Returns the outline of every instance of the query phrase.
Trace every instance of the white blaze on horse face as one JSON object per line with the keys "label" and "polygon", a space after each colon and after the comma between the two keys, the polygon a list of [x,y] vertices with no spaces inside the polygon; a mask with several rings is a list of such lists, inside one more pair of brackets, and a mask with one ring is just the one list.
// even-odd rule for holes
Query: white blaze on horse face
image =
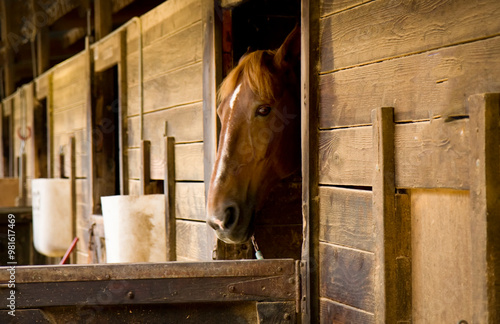
{"label": "white blaze on horse face", "polygon": [[[227,162],[229,157],[228,146],[226,143],[221,143],[222,147],[221,157],[219,161],[219,165],[216,166],[217,170],[215,178],[215,184],[219,184],[225,167],[222,163]],[[236,88],[233,93],[230,100],[229,107],[231,111],[227,123],[229,123],[232,117],[232,112],[239,93],[241,89],[241,82]],[[229,143],[231,134],[229,133],[229,129],[226,127],[225,141]]]}
{"label": "white blaze on horse face", "polygon": [[234,105],[239,93],[241,89],[241,82],[236,88],[233,93],[230,100],[230,106],[229,104],[231,111],[234,107]]}

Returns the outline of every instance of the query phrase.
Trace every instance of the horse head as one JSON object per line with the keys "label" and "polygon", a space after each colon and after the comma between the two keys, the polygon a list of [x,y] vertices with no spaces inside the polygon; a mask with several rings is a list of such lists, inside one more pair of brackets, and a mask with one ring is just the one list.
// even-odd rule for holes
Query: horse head
{"label": "horse head", "polygon": [[295,173],[300,167],[300,28],[296,27],[277,51],[261,50],[246,54],[240,60],[238,64],[224,80],[219,90],[219,106],[217,112],[221,122],[219,145],[210,184],[207,202],[207,222],[216,231],[218,238],[228,243],[241,243],[246,241],[253,235],[255,213],[261,208],[271,189],[283,179]]}

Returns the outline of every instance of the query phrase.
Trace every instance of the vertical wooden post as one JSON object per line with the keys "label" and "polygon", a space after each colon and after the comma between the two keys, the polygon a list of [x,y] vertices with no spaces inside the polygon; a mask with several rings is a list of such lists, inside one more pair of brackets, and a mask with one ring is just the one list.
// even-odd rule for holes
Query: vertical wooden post
{"label": "vertical wooden post", "polygon": [[471,184],[470,188],[471,212],[472,262],[472,268],[476,271],[472,274],[473,284],[472,298],[475,302],[473,306],[473,322],[482,323],[499,323],[500,317],[500,197],[500,94],[480,94],[469,97],[471,154],[470,165]]}
{"label": "vertical wooden post", "polygon": [[127,131],[128,127],[127,108],[127,91],[128,87],[127,82],[127,71],[126,48],[126,30],[120,32],[120,59],[118,63],[119,95],[118,93],[119,107],[118,117],[119,123],[119,150],[120,158],[119,156],[120,180],[120,195],[127,195],[129,191],[128,188],[128,150]]}
{"label": "vertical wooden post", "polygon": [[37,52],[37,71],[39,76],[46,71],[50,66],[50,45],[49,30],[47,26],[38,29],[36,42]]}
{"label": "vertical wooden post", "polygon": [[[222,76],[221,29],[222,12],[216,1],[212,0],[202,0],[202,21],[204,34],[203,41],[203,100],[204,156],[204,170],[205,196],[207,198],[211,175],[216,155],[218,134],[216,108],[217,110],[216,93],[218,84],[221,82]],[[207,227],[207,242],[209,242],[216,246],[216,240],[213,231]],[[206,255],[207,260],[211,259],[212,255]]]}
{"label": "vertical wooden post", "polygon": [[319,31],[319,0],[301,0],[301,128],[302,162],[302,192],[303,236],[302,255],[300,267],[302,279],[302,294],[299,298],[302,323],[319,323],[319,271],[319,216],[318,151],[318,93],[318,77],[319,43],[318,39]]}
{"label": "vertical wooden post", "polygon": [[372,187],[373,193],[373,214],[375,225],[375,256],[376,264],[375,287],[375,322],[380,324],[392,322],[390,306],[392,301],[391,290],[389,286],[393,280],[388,276],[392,275],[391,266],[392,257],[391,248],[392,238],[387,236],[391,235],[390,229],[395,217],[395,180],[394,175],[395,171],[394,154],[394,135],[393,108],[380,108],[372,110],[373,136],[373,145],[375,168],[373,175]]}
{"label": "vertical wooden post", "polygon": [[167,261],[176,261],[176,226],[175,203],[175,142],[174,137],[167,136],[166,125],[165,128],[165,160],[164,189],[165,199],[166,227]]}
{"label": "vertical wooden post", "polygon": [[48,84],[46,117],[47,125],[47,177],[51,179],[54,175],[54,162],[53,158],[54,158],[53,154],[54,148],[53,149],[54,144],[53,115],[53,100],[54,102],[53,95],[53,76],[51,72],[48,76],[47,81]]}
{"label": "vertical wooden post", "polygon": [[94,0],[94,10],[95,16],[94,14],[95,24],[95,41],[98,41],[104,37],[111,32],[112,28],[112,1],[106,0]]}
{"label": "vertical wooden post", "polygon": [[[71,136],[69,139],[69,152],[68,152],[70,159],[70,168],[69,172],[70,186],[71,207],[72,229],[72,238],[77,237],[77,222],[76,203],[77,205],[76,196],[76,150],[75,137]],[[71,254],[70,259],[70,263],[75,264],[77,263],[77,249],[75,249],[74,253]]]}
{"label": "vertical wooden post", "polygon": [[140,180],[141,188],[141,195],[145,195],[149,194],[149,185],[151,181],[150,176],[150,155],[151,142],[148,140],[142,140],[140,148],[141,162],[141,176]]}

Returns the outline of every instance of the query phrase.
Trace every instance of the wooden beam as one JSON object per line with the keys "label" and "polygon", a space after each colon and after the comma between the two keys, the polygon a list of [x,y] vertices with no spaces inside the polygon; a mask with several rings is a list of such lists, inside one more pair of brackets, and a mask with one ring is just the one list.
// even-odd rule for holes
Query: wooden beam
{"label": "wooden beam", "polygon": [[175,142],[173,137],[165,136],[165,165],[164,188],[165,200],[166,204],[165,208],[166,216],[166,223],[165,221],[166,228],[167,256],[166,261],[176,261],[176,221],[175,190]]}
{"label": "wooden beam", "polygon": [[129,194],[128,183],[128,160],[127,151],[128,135],[127,100],[127,93],[128,89],[127,80],[127,71],[126,48],[126,30],[120,32],[119,52],[118,73],[118,82],[119,118],[118,116],[119,126],[119,150],[120,158],[119,156],[120,180],[120,194],[125,195]]}
{"label": "wooden beam", "polygon": [[499,197],[500,191],[500,133],[500,94],[482,94],[469,97],[471,158],[470,159],[471,181],[470,195],[471,203],[471,235],[473,239],[472,254],[472,269],[477,270],[473,274],[474,282],[472,294],[473,306],[473,312],[475,321],[483,323],[498,323],[500,319],[500,235],[500,201]]}
{"label": "wooden beam", "polygon": [[49,28],[46,26],[39,29],[37,33],[36,43],[37,51],[37,71],[39,76],[46,71],[50,66],[50,45]]}
{"label": "wooden beam", "polygon": [[10,19],[9,12],[11,12],[10,4],[13,3],[10,1],[0,1],[1,21],[0,19],[1,26],[2,40],[6,40],[6,44],[3,51],[3,69],[4,71],[3,76],[4,96],[6,97],[13,93],[15,89],[14,72],[14,52],[12,46],[12,39],[9,39],[9,35],[15,35],[18,37],[20,37],[15,34],[10,34],[11,29],[10,26]]}
{"label": "wooden beam", "polygon": [[317,63],[319,59],[319,42],[318,38],[319,32],[319,14],[320,0],[301,0],[301,109],[302,171],[302,202],[303,236],[302,255],[300,267],[302,278],[302,291],[300,312],[302,323],[319,323],[320,309],[319,303],[320,291],[320,275],[317,266],[321,267],[320,263],[319,238],[319,207],[318,198],[319,194],[318,177],[318,130],[318,68]]}
{"label": "wooden beam", "polygon": [[[68,145],[69,147],[69,153],[70,163],[69,178],[71,183],[70,186],[71,207],[72,229],[72,238],[77,237],[77,213],[76,208],[77,208],[76,185],[76,142],[74,136],[70,136]],[[72,253],[70,257],[70,264],[77,264],[78,253],[74,252],[76,253]]]}
{"label": "wooden beam", "polygon": [[112,1],[106,0],[94,0],[95,24],[95,28],[94,26],[95,34],[95,41],[98,41],[108,34],[112,31]]}
{"label": "wooden beam", "polygon": [[[221,17],[214,12],[220,9],[215,0],[202,0],[203,47],[203,120],[204,156],[203,160],[204,168],[205,196],[207,197],[212,172],[216,156],[218,136],[219,131],[218,127],[216,109],[217,109],[216,94],[218,85],[222,82],[222,69],[221,36]],[[217,245],[217,241],[212,230],[207,227],[206,232],[206,240],[215,246]],[[213,255],[206,255],[206,260],[210,260]]]}
{"label": "wooden beam", "polygon": [[391,248],[390,244],[392,243],[386,236],[389,232],[391,226],[390,222],[394,221],[395,214],[394,210],[395,202],[395,183],[394,174],[395,170],[394,155],[394,135],[393,108],[379,108],[372,111],[373,154],[375,165],[375,170],[373,174],[372,188],[373,192],[373,214],[375,226],[375,262],[377,271],[375,273],[375,322],[381,324],[389,322],[397,322],[392,320],[391,311],[391,291],[388,285],[391,282],[389,277],[391,268],[390,262],[392,259]]}
{"label": "wooden beam", "polygon": [[140,176],[141,186],[141,195],[145,195],[148,194],[149,185],[151,181],[151,163],[150,159],[151,155],[151,142],[147,140],[142,140],[140,148],[140,159],[141,157],[140,168],[141,172]]}

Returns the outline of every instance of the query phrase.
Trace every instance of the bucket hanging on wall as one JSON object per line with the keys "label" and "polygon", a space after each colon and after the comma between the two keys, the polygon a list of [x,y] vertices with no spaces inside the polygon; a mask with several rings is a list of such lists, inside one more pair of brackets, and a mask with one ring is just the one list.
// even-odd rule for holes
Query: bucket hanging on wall
{"label": "bucket hanging on wall", "polygon": [[62,257],[72,242],[71,186],[71,181],[68,179],[32,179],[32,186],[33,229],[33,238],[35,249],[40,253],[52,257]]}
{"label": "bucket hanging on wall", "polygon": [[115,196],[101,197],[106,245],[106,257],[108,263],[147,262],[166,262],[166,237],[165,214],[165,197],[162,193],[153,195],[135,196]]}

